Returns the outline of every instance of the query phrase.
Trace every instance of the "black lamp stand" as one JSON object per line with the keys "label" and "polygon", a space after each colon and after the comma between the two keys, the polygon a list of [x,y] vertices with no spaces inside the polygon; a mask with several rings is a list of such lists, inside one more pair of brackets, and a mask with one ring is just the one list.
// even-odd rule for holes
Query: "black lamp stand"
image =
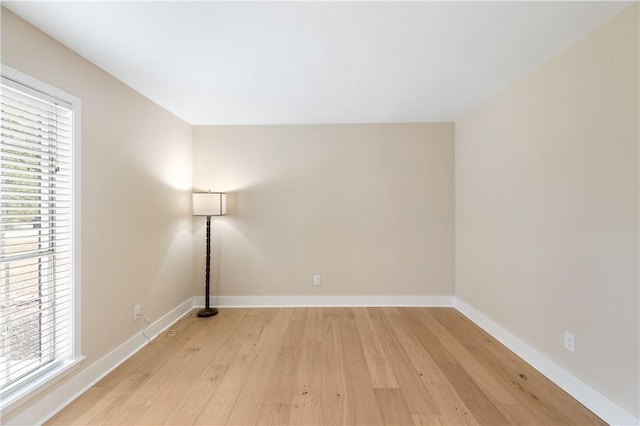
{"label": "black lamp stand", "polygon": [[211,216],[209,215],[206,220],[206,256],[205,279],[205,308],[201,309],[197,312],[197,317],[210,317],[216,315],[219,309],[210,307],[210,266],[211,262],[210,258],[211,252]]}

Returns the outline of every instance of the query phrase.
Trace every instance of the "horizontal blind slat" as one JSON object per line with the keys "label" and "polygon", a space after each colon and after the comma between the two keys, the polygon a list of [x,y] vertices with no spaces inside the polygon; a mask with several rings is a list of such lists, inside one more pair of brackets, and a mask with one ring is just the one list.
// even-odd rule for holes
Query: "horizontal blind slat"
{"label": "horizontal blind slat", "polygon": [[[29,146],[29,144],[22,144],[17,140],[9,139],[4,141],[3,145],[6,150],[14,150],[35,155],[40,155],[48,152],[42,146],[42,149],[36,149],[38,145]],[[71,156],[71,148],[70,143],[57,143],[56,146],[58,154],[65,157],[70,158]]]}
{"label": "horizontal blind slat", "polygon": [[12,298],[11,302],[0,302],[0,306],[9,306],[12,304],[21,303],[25,301],[21,299],[12,300],[18,297],[24,297],[36,290],[49,290],[55,287],[55,284],[48,284],[60,281],[62,286],[66,287],[71,277],[70,269],[61,270],[47,269],[46,274],[39,270],[31,271],[31,274],[22,274],[18,277],[12,277],[10,284],[14,286],[14,290],[0,292],[0,294]]}
{"label": "horizontal blind slat", "polygon": [[[23,133],[19,132],[17,128],[12,128],[2,127],[0,131],[0,139],[5,143],[9,143],[14,146],[26,147],[35,150],[39,150],[50,145],[50,139],[44,136],[37,134]],[[55,145],[58,146],[67,148],[71,146],[72,142],[71,135],[66,136],[58,135]]]}
{"label": "horizontal blind slat", "polygon": [[0,161],[5,162],[4,166],[5,170],[20,170],[22,169],[12,168],[11,165],[18,164],[23,168],[30,169],[36,169],[42,167],[43,165],[47,166],[53,163],[67,166],[68,169],[71,164],[71,159],[65,156],[59,154],[53,151],[44,151],[37,154],[33,154],[23,151],[19,153],[13,150],[3,149],[0,155]]}
{"label": "horizontal blind slat", "polygon": [[23,87],[18,88],[12,87],[11,83],[7,84],[3,81],[1,94],[3,99],[3,104],[8,104],[17,103],[28,110],[38,110],[47,111],[51,108],[59,109],[62,114],[67,114],[70,110],[70,105],[66,102],[41,93],[33,94],[31,88],[24,86],[26,90],[23,90]]}
{"label": "horizontal blind slat", "polygon": [[[4,321],[7,326],[11,326],[10,329],[14,327],[21,326],[27,327],[27,328],[39,325],[40,319],[42,315],[51,315],[51,309],[42,309],[41,311],[33,310],[33,308],[30,312],[29,308],[24,305],[23,310],[19,313],[14,314]],[[65,310],[71,312],[71,306],[66,307],[65,304],[70,305],[71,301],[71,295],[60,294],[57,296],[61,299],[57,309],[60,314],[64,314]],[[59,316],[58,315],[56,319],[65,319]],[[34,322],[34,324],[30,323]],[[39,323],[35,324],[35,322]]]}
{"label": "horizontal blind slat", "polygon": [[49,123],[55,120],[56,116],[61,120],[70,120],[72,116],[71,111],[67,108],[53,103],[40,101],[35,98],[16,91],[6,91],[6,86],[3,85],[2,91],[0,95],[3,111],[22,117],[26,117],[35,122]]}
{"label": "horizontal blind slat", "polygon": [[[17,276],[30,273],[31,269],[40,265],[39,258],[27,258],[22,260],[7,262],[3,262],[7,265],[3,265],[2,270],[5,272],[9,271]],[[64,267],[71,263],[71,253],[69,250],[67,253],[62,255],[58,254],[54,254],[52,257],[54,258],[55,265],[60,265],[60,267]],[[16,263],[20,265],[16,266],[9,265],[9,263],[13,264]],[[2,290],[5,291],[11,291],[9,290]]]}
{"label": "horizontal blind slat", "polygon": [[[10,360],[18,360],[23,359],[36,358],[40,356],[44,353],[50,354],[51,350],[42,351],[41,348],[52,342],[56,339],[55,333],[49,333],[43,335],[39,344],[29,344],[26,342],[19,346],[15,346],[10,350],[4,353],[5,357]],[[60,342],[58,345],[58,349],[64,349],[69,347],[71,343]],[[60,327],[59,331],[64,332],[71,327]]]}
{"label": "horizontal blind slat", "polygon": [[[51,334],[51,332],[66,326],[65,321],[71,318],[71,309],[66,309],[54,318],[51,313],[42,313],[36,312],[32,313],[28,320],[20,322],[19,326],[27,329],[32,328],[35,324],[38,328],[41,336],[46,337]],[[42,322],[39,318],[40,314],[52,317]]]}
{"label": "horizontal blind slat", "polygon": [[47,132],[51,128],[70,134],[72,129],[72,123],[71,118],[59,113],[56,117],[52,115],[53,120],[43,116],[44,110],[30,110],[22,105],[10,102],[8,103],[3,103],[0,119],[4,126],[12,128],[14,125],[40,132]]}
{"label": "horizontal blind slat", "polygon": [[0,116],[0,122],[3,128],[14,129],[28,133],[49,133],[53,130],[62,137],[68,137],[72,131],[72,122],[70,117],[66,117],[58,114],[57,121],[42,120],[43,116],[39,114],[16,105],[3,104]]}
{"label": "horizontal blind slat", "polygon": [[[0,293],[0,306],[8,307],[12,304],[19,303],[39,297],[41,291],[50,291],[67,288],[71,278],[71,269],[66,265],[63,270],[58,271],[53,268],[47,268],[41,283],[37,281],[39,277],[35,277],[30,280],[24,279],[26,274],[21,274],[20,279],[22,286],[17,285],[12,286],[11,290],[7,290],[7,285]],[[32,272],[37,275],[38,271]]]}
{"label": "horizontal blind slat", "polygon": [[43,182],[37,179],[26,180],[29,178],[21,177],[17,178],[3,175],[0,181],[2,188],[2,193],[0,193],[0,198],[2,201],[15,203],[36,201],[49,203],[56,202],[62,204],[72,202],[71,195],[67,187],[70,183],[71,178],[57,179],[55,181]]}
{"label": "horizontal blind slat", "polygon": [[[51,315],[51,312],[54,308],[63,314],[65,310],[71,311],[70,306],[64,306],[70,304],[71,299],[71,295],[60,292],[57,296],[59,300],[56,307],[47,307],[40,309],[34,309],[30,310],[27,308],[23,309],[22,312],[8,315],[3,322],[8,325],[12,323],[28,326],[30,322],[40,322],[41,315]],[[24,306],[26,306],[28,302],[25,302]],[[57,319],[63,318],[61,316]]]}
{"label": "horizontal blind slat", "polygon": [[41,127],[37,128],[31,127],[25,122],[7,122],[4,116],[0,122],[0,137],[4,140],[33,144],[37,144],[43,146],[51,146],[61,144],[68,144],[70,141],[70,133],[62,132],[58,129]]}

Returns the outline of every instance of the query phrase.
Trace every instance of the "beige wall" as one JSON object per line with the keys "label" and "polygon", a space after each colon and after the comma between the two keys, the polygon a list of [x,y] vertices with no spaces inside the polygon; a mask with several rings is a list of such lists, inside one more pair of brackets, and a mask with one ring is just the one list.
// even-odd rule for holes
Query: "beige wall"
{"label": "beige wall", "polygon": [[191,169],[191,127],[6,10],[2,9],[2,62],[14,68],[79,97],[82,103],[82,351],[87,358],[80,368],[85,368],[142,330],[143,321],[132,321],[133,305],[139,304],[152,321],[192,296],[193,264],[192,219],[190,215]]}
{"label": "beige wall", "polygon": [[[211,189],[229,191],[232,214],[214,222],[214,237],[217,269],[216,295],[453,295],[454,215],[453,178],[454,124],[386,124],[352,125],[230,126],[198,126],[194,128],[194,187],[203,190]],[[196,222],[196,265],[203,265],[203,219]],[[318,288],[312,285],[312,274],[321,274],[322,283]],[[202,272],[195,292],[202,294]]]}
{"label": "beige wall", "polygon": [[[583,39],[456,124],[456,296],[481,311],[604,394],[638,416],[639,362],[639,224],[639,134],[638,9],[636,5]],[[563,330],[575,333],[575,354],[563,349]]]}

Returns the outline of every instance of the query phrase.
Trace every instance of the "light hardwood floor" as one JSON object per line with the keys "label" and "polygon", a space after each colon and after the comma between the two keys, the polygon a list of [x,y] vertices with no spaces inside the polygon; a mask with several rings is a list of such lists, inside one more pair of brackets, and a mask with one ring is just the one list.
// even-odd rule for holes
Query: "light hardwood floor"
{"label": "light hardwood floor", "polygon": [[193,311],[174,327],[178,332],[163,335],[139,352],[50,420],[47,424],[178,425],[250,425],[254,424],[275,425],[459,425],[474,424],[581,425],[605,423],[454,309],[449,308],[275,308],[271,309],[222,309],[216,317],[200,320]]}

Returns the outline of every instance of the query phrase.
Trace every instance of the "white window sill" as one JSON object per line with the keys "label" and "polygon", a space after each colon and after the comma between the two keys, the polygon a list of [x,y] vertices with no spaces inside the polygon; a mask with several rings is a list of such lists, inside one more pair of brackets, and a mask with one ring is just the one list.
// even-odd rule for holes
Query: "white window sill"
{"label": "white window sill", "polygon": [[81,363],[85,359],[84,355],[72,360],[60,361],[31,376],[24,378],[0,393],[0,408],[2,415],[0,418],[18,406],[61,379],[67,375]]}

